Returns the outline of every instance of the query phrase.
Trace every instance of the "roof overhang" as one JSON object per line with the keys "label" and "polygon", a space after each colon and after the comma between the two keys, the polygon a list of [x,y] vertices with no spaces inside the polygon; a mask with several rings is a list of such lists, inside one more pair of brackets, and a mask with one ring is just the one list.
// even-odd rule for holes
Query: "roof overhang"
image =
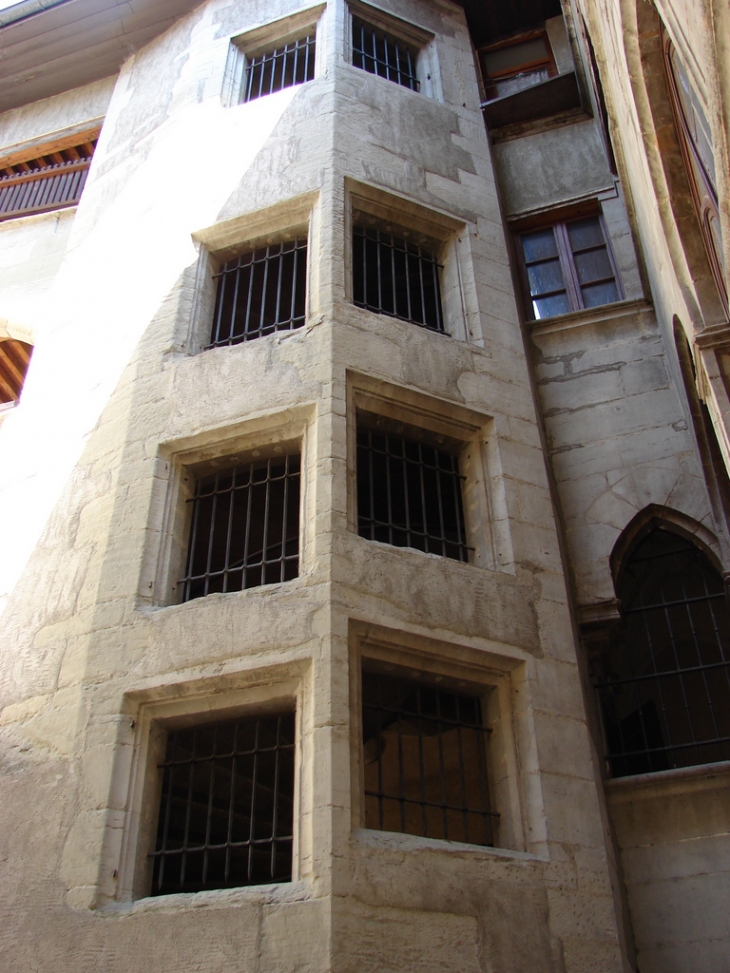
{"label": "roof overhang", "polygon": [[26,104],[116,74],[124,60],[197,6],[202,0],[25,0],[0,12],[0,112]]}

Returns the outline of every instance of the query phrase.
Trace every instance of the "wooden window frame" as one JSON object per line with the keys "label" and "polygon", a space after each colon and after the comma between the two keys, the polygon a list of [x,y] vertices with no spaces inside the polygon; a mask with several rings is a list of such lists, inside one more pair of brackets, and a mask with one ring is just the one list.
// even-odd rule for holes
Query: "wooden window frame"
{"label": "wooden window frame", "polygon": [[713,220],[719,228],[720,221],[717,188],[708,172],[691,129],[679,90],[679,81],[676,71],[677,62],[683,67],[686,79],[698,101],[697,91],[675,45],[662,24],[663,59],[672,109],[684,164],[696,212],[705,249],[718,292],[726,315],[730,314],[730,305],[722,251],[718,249],[712,227]]}
{"label": "wooden window frame", "polygon": [[[524,74],[528,75],[537,72],[540,68],[547,67],[549,79],[558,75],[558,69],[546,29],[543,28],[526,32],[485,46],[479,49],[478,54],[485,92],[486,101],[490,102],[506,96],[498,91],[494,94],[490,94],[490,87]],[[501,50],[520,45],[538,39],[544,39],[548,53],[546,57],[532,61],[525,62],[516,67],[510,68],[490,75],[487,69],[485,56]],[[541,83],[544,79],[536,79],[535,84]]]}
{"label": "wooden window frame", "polygon": [[570,309],[564,313],[571,313],[594,308],[587,308],[584,301],[568,233],[568,226],[572,223],[591,218],[597,219],[600,229],[618,293],[617,301],[595,307],[604,307],[622,300],[625,296],[603,215],[595,206],[590,205],[565,212],[521,221],[513,227],[515,238],[515,249],[527,320],[535,321],[548,320],[561,315],[551,315],[544,318],[536,318],[533,306],[533,297],[530,287],[522,240],[522,236],[527,233],[540,230],[553,229],[557,252]]}

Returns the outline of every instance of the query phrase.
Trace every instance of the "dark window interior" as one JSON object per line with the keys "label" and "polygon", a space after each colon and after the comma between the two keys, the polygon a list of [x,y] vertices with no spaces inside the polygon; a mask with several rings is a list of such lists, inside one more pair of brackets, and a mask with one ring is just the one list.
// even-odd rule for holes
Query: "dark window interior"
{"label": "dark window interior", "polygon": [[288,43],[259,55],[248,58],[246,74],[241,101],[247,102],[297,84],[312,80],[314,76],[316,35],[313,33],[305,37]]}
{"label": "dark window interior", "polygon": [[296,329],[304,325],[306,309],[307,239],[285,242],[250,251],[225,264],[217,275],[217,293],[210,347],[240,343],[276,332]]}
{"label": "dark window interior", "polygon": [[208,724],[170,732],[164,761],[161,765],[162,787],[151,893],[155,895],[291,881],[292,863],[294,773],[294,713]]}
{"label": "dark window interior", "polygon": [[0,220],[27,214],[42,212],[75,205],[80,199],[88,174],[97,141],[98,132],[89,133],[87,141],[55,149],[49,149],[40,155],[8,164],[0,162]]}
{"label": "dark window interior", "polygon": [[429,250],[401,238],[379,230],[355,226],[353,233],[353,300],[356,305],[377,313],[389,315],[435,331],[443,331],[439,278],[439,266],[435,257]]}
{"label": "dark window interior", "polygon": [[585,308],[592,308],[621,300],[622,295],[617,274],[599,216],[590,216],[581,219],[558,223],[520,234],[521,255],[531,314],[537,320]]}
{"label": "dark window interior", "polygon": [[365,781],[365,824],[368,828],[485,845],[493,845],[493,819],[496,815],[490,810],[487,768],[488,733],[483,724],[481,701],[478,697],[450,691],[415,679],[364,671],[362,676],[364,777]]}
{"label": "dark window interior", "polygon": [[421,441],[404,437],[395,433],[360,425],[358,429],[357,447],[358,530],[361,537],[401,547],[407,547],[467,562],[470,549],[467,545],[462,500],[462,480],[456,455]]}
{"label": "dark window interior", "polygon": [[623,568],[617,586],[625,627],[620,641],[599,659],[593,674],[603,713],[610,775],[617,777],[730,759],[730,622],[722,579],[705,554],[690,541],[657,526],[639,543]]}
{"label": "dark window interior", "polygon": [[294,579],[298,573],[300,482],[300,460],[298,455],[259,461],[216,472],[197,481],[194,497],[188,502],[192,505],[191,527],[186,575],[181,581],[183,602],[215,592],[229,592]]}
{"label": "dark window interior", "polygon": [[366,23],[353,15],[352,26],[353,65],[370,73],[387,79],[412,90],[419,90],[419,84],[416,75],[417,52],[402,41]]}

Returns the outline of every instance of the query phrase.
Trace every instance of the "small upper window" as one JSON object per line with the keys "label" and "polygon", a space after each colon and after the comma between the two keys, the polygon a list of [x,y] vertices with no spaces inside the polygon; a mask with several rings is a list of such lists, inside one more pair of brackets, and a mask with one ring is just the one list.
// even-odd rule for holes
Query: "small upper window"
{"label": "small upper window", "polygon": [[531,317],[540,319],[612,303],[622,299],[620,282],[599,216],[590,216],[582,219],[555,223],[550,226],[521,233],[519,237],[520,255],[529,301]]}
{"label": "small upper window", "polygon": [[247,252],[225,264],[216,276],[217,291],[213,325],[209,347],[235,344],[277,332],[300,328],[305,322],[306,300],[307,242],[305,238],[271,245]]}
{"label": "small upper window", "polygon": [[357,225],[353,229],[353,300],[356,305],[376,313],[389,315],[435,331],[444,331],[439,282],[439,265],[435,256],[429,249],[408,241],[401,236]]}
{"label": "small upper window", "polygon": [[352,20],[352,58],[354,66],[415,91],[419,90],[420,84],[416,73],[417,51],[398,38],[371,25],[353,15]]}
{"label": "small upper window", "polygon": [[[379,418],[372,423],[366,420],[358,421],[357,444],[357,487],[358,531],[361,537],[400,547],[407,547],[467,562],[469,558],[462,499],[462,481],[457,454],[414,438],[409,438],[387,430],[388,423]],[[372,428],[378,420],[381,426]]]}
{"label": "small upper window", "polygon": [[538,31],[480,49],[480,57],[487,101],[513,94],[555,76],[558,72],[546,31]]}
{"label": "small upper window", "polygon": [[309,81],[314,78],[316,33],[312,32],[301,38],[267,50],[262,53],[248,56],[241,100],[247,102],[283,89]]}
{"label": "small upper window", "polygon": [[189,502],[192,506],[186,575],[180,582],[183,602],[215,592],[231,592],[297,578],[299,567],[300,458],[297,454],[253,462],[223,470],[197,480],[194,495]]}
{"label": "small upper window", "polygon": [[362,675],[362,714],[365,803],[365,827],[375,829],[489,846],[493,844],[493,822],[497,815],[490,809],[487,764],[489,731],[484,727],[481,698],[409,677],[366,671]]}
{"label": "small upper window", "polygon": [[292,712],[271,716],[247,718],[170,731],[164,760],[160,766],[162,781],[155,848],[151,855],[153,864],[152,895],[187,892],[292,881],[295,720]]}
{"label": "small upper window", "polygon": [[87,139],[71,145],[66,144],[61,147],[50,146],[40,154],[18,160],[16,156],[0,163],[0,220],[54,210],[75,205],[80,199],[97,142],[98,130],[88,134]]}

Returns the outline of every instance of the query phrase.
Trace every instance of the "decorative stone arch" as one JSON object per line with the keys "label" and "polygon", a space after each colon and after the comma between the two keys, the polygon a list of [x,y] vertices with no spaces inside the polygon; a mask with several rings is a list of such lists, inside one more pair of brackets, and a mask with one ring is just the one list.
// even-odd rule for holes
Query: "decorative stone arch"
{"label": "decorative stone arch", "polygon": [[634,517],[616,542],[610,558],[617,596],[615,619],[604,627],[603,638],[588,642],[590,676],[598,699],[607,774],[617,777],[683,768],[730,759],[730,620],[722,561],[717,540],[707,528],[675,510],[651,504]]}
{"label": "decorative stone arch", "polygon": [[706,248],[693,197],[671,99],[665,57],[662,21],[652,0],[622,0],[626,57],[639,123],[644,136],[644,144],[664,231],[677,277],[689,310],[706,324],[724,323],[726,314]]}
{"label": "decorative stone arch", "polygon": [[33,335],[31,330],[16,323],[0,318],[0,410],[17,402],[22,391],[33,350]]}

